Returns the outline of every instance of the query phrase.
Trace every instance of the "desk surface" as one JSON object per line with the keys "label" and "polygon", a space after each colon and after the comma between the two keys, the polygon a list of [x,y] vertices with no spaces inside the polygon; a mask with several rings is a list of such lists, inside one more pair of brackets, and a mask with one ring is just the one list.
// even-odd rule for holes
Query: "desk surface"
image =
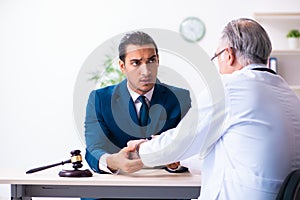
{"label": "desk surface", "polygon": [[102,174],[93,173],[93,177],[78,178],[60,177],[58,175],[60,169],[55,168],[42,171],[31,174],[25,174],[25,171],[21,170],[0,170],[0,184],[11,184],[12,199],[31,199],[31,197],[79,197],[124,198],[152,197],[161,198],[197,198],[200,193],[201,178],[197,175],[192,175],[188,173],[169,173],[161,169],[144,169],[138,172],[131,174],[120,174],[118,175]]}
{"label": "desk surface", "polygon": [[29,184],[66,185],[96,185],[101,186],[105,185],[132,186],[138,185],[139,186],[200,186],[201,183],[200,176],[196,175],[192,175],[189,173],[170,173],[160,169],[144,169],[140,171],[136,172],[132,174],[121,174],[117,175],[105,174],[101,174],[93,173],[93,177],[76,178],[62,177],[58,177],[59,170],[48,170],[50,169],[38,172],[31,174],[26,174],[25,171],[19,170],[0,170],[0,184]]}

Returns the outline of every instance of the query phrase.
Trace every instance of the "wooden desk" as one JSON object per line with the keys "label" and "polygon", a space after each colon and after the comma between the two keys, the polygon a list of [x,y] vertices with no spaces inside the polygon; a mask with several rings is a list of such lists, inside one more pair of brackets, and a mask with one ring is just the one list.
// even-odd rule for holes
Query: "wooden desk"
{"label": "wooden desk", "polygon": [[13,170],[0,170],[0,184],[11,184],[11,200],[28,200],[32,197],[72,197],[77,198],[81,197],[102,198],[135,198],[139,199],[144,198],[158,198],[162,199],[175,198],[196,199],[200,194],[200,176],[192,175],[188,173],[180,174],[174,174],[158,169],[144,169],[138,172],[131,174],[118,175],[100,174],[93,173],[93,177],[85,178],[74,178],[58,177],[59,169],[54,170],[46,170],[31,174],[25,174],[25,171]]}

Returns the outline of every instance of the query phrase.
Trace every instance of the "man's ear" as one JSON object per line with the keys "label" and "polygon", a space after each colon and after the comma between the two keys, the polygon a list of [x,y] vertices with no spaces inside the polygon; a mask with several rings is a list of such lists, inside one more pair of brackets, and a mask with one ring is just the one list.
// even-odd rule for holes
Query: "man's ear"
{"label": "man's ear", "polygon": [[228,61],[227,62],[228,66],[233,66],[236,59],[235,55],[232,48],[228,48],[227,52],[228,50]]}
{"label": "man's ear", "polygon": [[119,60],[119,66],[122,73],[125,74],[126,70],[125,63],[121,60]]}

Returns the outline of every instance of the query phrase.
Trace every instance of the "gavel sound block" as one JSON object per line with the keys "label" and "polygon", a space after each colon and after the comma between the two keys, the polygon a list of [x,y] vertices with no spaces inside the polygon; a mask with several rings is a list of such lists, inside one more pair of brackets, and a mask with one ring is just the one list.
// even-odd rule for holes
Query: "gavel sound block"
{"label": "gavel sound block", "polygon": [[71,152],[71,159],[54,164],[32,169],[26,172],[26,174],[28,174],[40,171],[46,169],[54,167],[59,165],[63,165],[67,163],[72,163],[73,165],[74,170],[63,170],[59,172],[59,176],[62,177],[91,177],[92,175],[92,174],[89,169],[83,170],[78,170],[83,166],[82,163],[82,157],[80,153],[82,151],[78,150],[74,150],[72,151]]}

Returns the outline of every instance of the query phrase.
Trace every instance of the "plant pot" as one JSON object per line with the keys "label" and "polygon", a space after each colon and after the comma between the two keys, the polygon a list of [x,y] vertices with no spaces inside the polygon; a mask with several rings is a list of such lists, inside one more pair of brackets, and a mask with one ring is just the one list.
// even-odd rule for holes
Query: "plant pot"
{"label": "plant pot", "polygon": [[289,49],[298,49],[299,47],[299,38],[291,37],[289,38],[288,39],[288,45]]}

